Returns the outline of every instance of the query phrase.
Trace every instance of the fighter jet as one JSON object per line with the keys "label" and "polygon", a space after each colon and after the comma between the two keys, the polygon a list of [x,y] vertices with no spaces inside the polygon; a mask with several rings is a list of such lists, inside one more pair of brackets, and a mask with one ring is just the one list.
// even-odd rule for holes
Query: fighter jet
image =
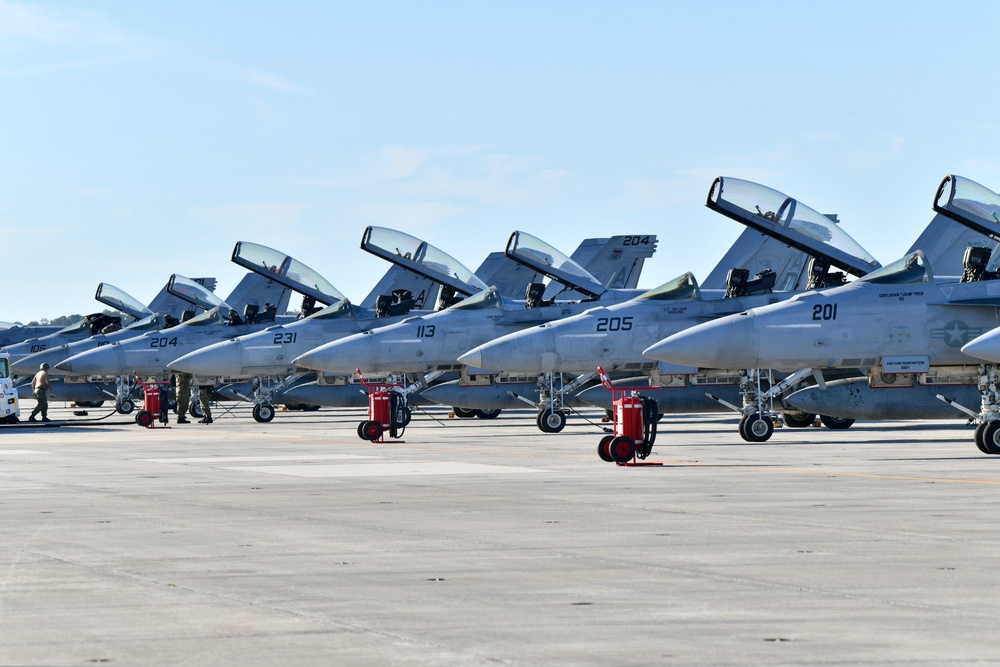
{"label": "fighter jet", "polygon": [[[300,370],[291,362],[295,357],[329,341],[370,328],[377,323],[394,323],[407,316],[412,309],[422,307],[430,292],[424,289],[415,296],[409,289],[399,288],[397,282],[392,292],[376,300],[374,309],[359,308],[330,286],[325,287],[327,307],[298,320],[202,347],[169,362],[169,369],[201,375],[255,378],[249,390],[252,397],[235,390],[235,396],[254,402],[253,417],[260,422],[267,422],[274,418],[274,396],[290,382],[296,382],[300,379],[286,377]],[[487,288],[480,279],[457,260],[434,246],[402,232],[380,227],[367,227],[360,246],[366,251],[389,259],[394,265],[406,268],[411,276],[419,276],[442,289],[436,300],[450,302]],[[255,271],[259,265],[275,267],[275,261],[251,261],[244,264]],[[346,386],[335,393],[349,392],[354,400],[358,388]],[[238,244],[234,257],[244,252]]]}
{"label": "fighter jet", "polygon": [[[758,366],[803,372],[827,368],[868,368],[868,386],[886,389],[917,399],[920,392],[933,392],[979,422],[974,439],[984,453],[1000,454],[1000,375],[995,364],[982,364],[962,349],[975,338],[1000,325],[1000,286],[989,262],[990,248],[975,245],[966,252],[966,268],[960,282],[937,282],[923,252],[918,250],[852,283],[827,290],[806,292],[782,303],[756,308],[680,332],[648,348],[646,356],[675,363],[717,368]],[[1000,237],[1000,196],[973,181],[949,174],[942,182],[934,203],[935,211],[996,238]],[[976,385],[981,401],[978,413],[944,395],[960,384]],[[809,391],[822,395],[822,389]]]}
{"label": "fighter jet", "polygon": [[[698,368],[654,362],[642,355],[643,350],[662,338],[709,319],[790,298],[797,291],[844,280],[842,275],[830,275],[831,262],[851,273],[864,273],[876,265],[873,259],[839,228],[834,220],[766,186],[737,179],[719,177],[711,186],[707,206],[749,225],[745,234],[758,235],[761,230],[773,244],[770,250],[761,246],[756,254],[743,259],[756,261],[757,279],[748,282],[749,270],[730,263],[733,253],[728,253],[712,273],[715,277],[728,270],[727,290],[700,289],[693,275],[687,273],[628,302],[592,308],[583,313],[497,338],[462,355],[458,361],[477,368],[501,368],[511,372],[549,373],[590,373],[600,364],[606,371],[646,372],[651,389],[643,393],[658,400],[660,412],[689,412],[728,409],[739,394],[739,373],[730,371],[698,373]],[[585,391],[587,399],[610,408],[610,393],[598,386]],[[784,423],[800,426],[812,423],[812,415],[798,415],[796,410],[785,409]],[[629,377],[626,383],[633,387],[641,380]],[[757,396],[748,397],[756,407]],[[800,249],[788,247],[794,240]]]}
{"label": "fighter jet", "polygon": [[59,326],[39,325],[24,325],[12,322],[4,322],[0,321],[0,350],[2,350],[7,346],[22,342],[30,338],[39,338],[54,333],[63,328]]}
{"label": "fighter jet", "polygon": [[[341,339],[318,348],[296,359],[295,364],[327,372],[348,372],[352,367],[367,373],[423,373],[463,370],[456,358],[466,349],[514,329],[523,328],[578,312],[595,304],[626,300],[642,292],[633,288],[610,289],[576,262],[543,241],[525,232],[517,231],[510,236],[506,252],[510,258],[553,279],[548,286],[539,283],[529,286],[527,300],[517,301],[501,296],[493,287],[441,312],[407,319],[397,324]],[[646,257],[655,249],[656,237],[651,235],[619,236],[613,255],[619,258],[620,270],[608,273],[606,280],[633,286],[641,267],[628,252],[632,247],[645,249],[640,256]],[[566,421],[555,383],[550,383],[544,388],[547,407],[539,411],[539,424],[542,429],[561,430]],[[584,296],[586,301],[564,301],[558,298],[564,294]]]}

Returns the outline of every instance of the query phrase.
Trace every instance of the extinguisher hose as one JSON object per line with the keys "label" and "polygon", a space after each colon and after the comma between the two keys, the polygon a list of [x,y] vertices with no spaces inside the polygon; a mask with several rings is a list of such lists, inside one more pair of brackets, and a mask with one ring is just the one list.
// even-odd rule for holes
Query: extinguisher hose
{"label": "extinguisher hose", "polygon": [[401,437],[405,429],[405,425],[402,420],[403,408],[405,405],[404,397],[395,391],[389,391],[389,408],[390,414],[389,418],[390,424],[390,434],[393,439]]}
{"label": "extinguisher hose", "polygon": [[643,436],[645,447],[647,451],[651,448],[655,441],[657,430],[657,424],[659,417],[657,400],[649,397],[642,397]]}

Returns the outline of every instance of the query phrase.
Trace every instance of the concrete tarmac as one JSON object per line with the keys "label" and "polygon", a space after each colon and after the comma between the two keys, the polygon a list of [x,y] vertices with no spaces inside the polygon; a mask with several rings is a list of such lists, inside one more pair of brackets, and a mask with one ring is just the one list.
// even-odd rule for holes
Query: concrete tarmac
{"label": "concrete tarmac", "polygon": [[[1000,615],[1000,576],[992,570],[1000,550],[1000,457],[983,456],[973,445],[971,427],[955,422],[858,423],[848,431],[782,428],[767,444],[746,444],[736,433],[736,419],[719,414],[665,418],[652,457],[665,466],[628,468],[603,463],[595,452],[600,430],[574,417],[561,435],[542,434],[524,411],[490,421],[446,419],[443,409],[431,412],[443,425],[418,412],[400,443],[366,444],[355,433],[363,411],[280,412],[270,424],[257,424],[244,406],[207,424],[145,430],[119,414],[85,426],[68,421],[55,428],[6,428],[0,432],[0,665],[624,665],[992,665],[1000,662],[996,620]],[[53,407],[49,417],[78,421],[67,408]]]}

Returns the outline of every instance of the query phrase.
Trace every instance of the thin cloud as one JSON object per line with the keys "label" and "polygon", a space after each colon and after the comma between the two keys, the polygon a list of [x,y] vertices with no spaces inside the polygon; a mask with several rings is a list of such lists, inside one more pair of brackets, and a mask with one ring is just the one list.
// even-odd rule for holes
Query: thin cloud
{"label": "thin cloud", "polygon": [[313,89],[255,68],[237,67],[222,63],[216,63],[211,66],[211,70],[217,77],[249,84],[269,90],[280,92],[288,92],[312,95],[317,91]]}

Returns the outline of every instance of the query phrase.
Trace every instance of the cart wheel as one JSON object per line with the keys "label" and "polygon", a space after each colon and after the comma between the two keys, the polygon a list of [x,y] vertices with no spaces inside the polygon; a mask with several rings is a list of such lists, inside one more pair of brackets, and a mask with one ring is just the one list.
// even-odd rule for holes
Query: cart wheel
{"label": "cart wheel", "polygon": [[475,416],[480,419],[495,419],[501,414],[502,410],[500,409],[486,410],[478,409],[474,411]]}
{"label": "cart wheel", "polygon": [[364,427],[367,423],[367,421],[363,421],[358,424],[357,431],[358,437],[364,440],[366,439],[364,432]]}
{"label": "cart wheel", "polygon": [[383,434],[383,428],[380,422],[370,420],[362,423],[362,430],[363,438],[370,441],[378,440]]}
{"label": "cart wheel", "polygon": [[148,428],[153,424],[154,419],[153,414],[145,410],[140,410],[135,417],[135,422],[140,426]]}
{"label": "cart wheel", "polygon": [[275,410],[273,406],[268,404],[260,404],[262,405],[257,405],[253,408],[252,413],[254,420],[260,423],[267,423],[273,420],[275,414]]}
{"label": "cart wheel", "polygon": [[617,463],[623,464],[633,459],[635,454],[635,445],[631,438],[624,436],[617,436],[612,439],[609,444],[609,453],[612,459]]}
{"label": "cart wheel", "polygon": [[566,415],[564,411],[558,410],[553,411],[547,410],[539,413],[536,422],[540,430],[547,433],[557,433],[563,430],[566,424]]}
{"label": "cart wheel", "polygon": [[598,447],[598,454],[601,459],[606,462],[613,462],[614,460],[611,456],[609,446],[615,436],[611,435],[605,435],[600,441]]}
{"label": "cart wheel", "polygon": [[125,399],[116,404],[116,409],[118,413],[123,414],[129,414],[135,409],[135,405],[133,401],[129,399]]}
{"label": "cart wheel", "polygon": [[469,419],[475,417],[475,410],[457,407],[453,407],[452,410],[456,417],[463,419]]}

